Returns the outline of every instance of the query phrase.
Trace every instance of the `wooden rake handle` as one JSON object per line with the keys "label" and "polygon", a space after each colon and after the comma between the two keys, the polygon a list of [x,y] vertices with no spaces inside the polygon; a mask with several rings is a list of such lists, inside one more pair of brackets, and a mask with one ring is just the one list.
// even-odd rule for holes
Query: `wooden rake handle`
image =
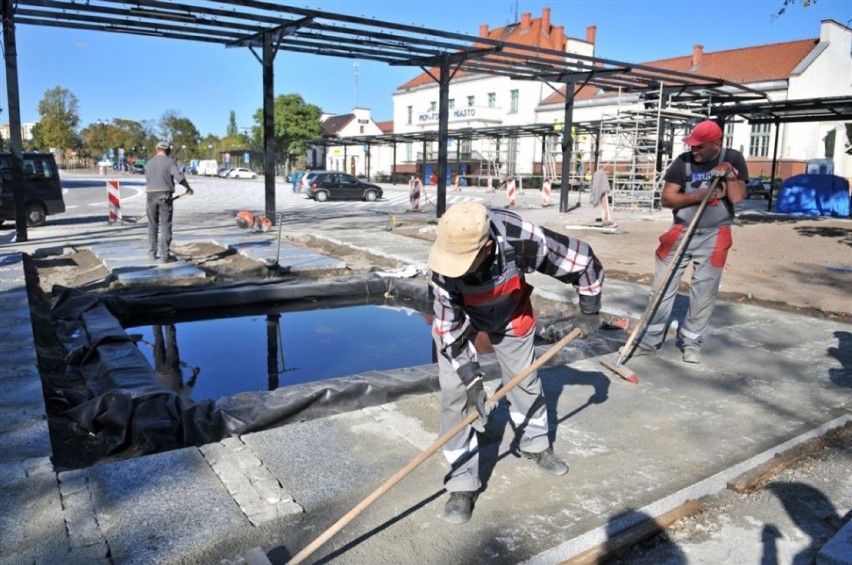
{"label": "wooden rake handle", "polygon": [[[289,563],[293,565],[300,563],[338,532],[373,503],[409,474],[418,466],[479,417],[476,411],[472,410],[461,422],[441,436],[420,454],[391,477],[383,484],[330,527],[291,559]],[[581,335],[581,331],[575,328],[532,363],[529,367],[521,371],[511,380],[486,400],[486,404],[492,404],[496,403],[522,382],[531,374],[552,358],[555,354],[573,340]]]}

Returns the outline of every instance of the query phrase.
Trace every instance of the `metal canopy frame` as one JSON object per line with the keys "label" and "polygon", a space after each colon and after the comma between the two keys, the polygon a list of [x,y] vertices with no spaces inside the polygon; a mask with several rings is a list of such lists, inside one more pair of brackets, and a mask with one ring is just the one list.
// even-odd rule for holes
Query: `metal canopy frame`
{"label": "metal canopy frame", "polygon": [[763,102],[744,104],[738,104],[714,109],[714,113],[720,117],[741,116],[751,124],[770,123],[787,123],[825,121],[839,121],[852,120],[852,96]]}
{"label": "metal canopy frame", "polygon": [[[562,148],[569,153],[575,85],[591,85],[605,91],[648,92],[651,96],[661,85],[682,100],[711,98],[717,106],[765,98],[761,92],[727,81],[694,74],[505,42],[493,39],[256,0],[179,1],[165,0],[92,0],[80,1],[40,0],[2,0],[5,55],[10,103],[10,126],[12,130],[13,174],[17,171],[22,147],[14,31],[16,24],[158,37],[223,45],[227,47],[248,47],[263,66],[263,87],[266,211],[268,217],[275,218],[272,62],[279,51],[375,61],[397,66],[433,66],[438,73],[427,71],[440,85],[439,138],[447,135],[447,100],[451,63],[455,72],[497,75],[520,80],[538,80],[565,84],[566,104]],[[444,212],[446,153],[439,154],[439,179],[438,216]],[[17,228],[19,241],[26,241],[26,225]]]}

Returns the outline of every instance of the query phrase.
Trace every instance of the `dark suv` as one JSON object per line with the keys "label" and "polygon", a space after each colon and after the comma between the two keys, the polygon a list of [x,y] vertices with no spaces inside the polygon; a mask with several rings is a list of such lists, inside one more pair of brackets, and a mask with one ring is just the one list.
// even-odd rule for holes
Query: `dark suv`
{"label": "dark suv", "polygon": [[324,171],[314,175],[307,174],[308,196],[318,201],[323,202],[330,199],[374,201],[382,197],[383,192],[381,188],[374,184],[364,182],[353,176],[342,172]]}
{"label": "dark suv", "polygon": [[[27,225],[32,227],[44,225],[46,216],[65,212],[65,208],[58,170],[53,155],[49,153],[23,153],[23,164],[25,205]],[[0,224],[7,220],[15,221],[15,210],[14,187],[12,183],[11,158],[11,153],[0,153]]]}

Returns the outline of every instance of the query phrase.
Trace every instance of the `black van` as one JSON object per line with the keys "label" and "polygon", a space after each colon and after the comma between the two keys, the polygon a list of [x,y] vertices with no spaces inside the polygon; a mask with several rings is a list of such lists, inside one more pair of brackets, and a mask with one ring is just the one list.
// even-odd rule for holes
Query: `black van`
{"label": "black van", "polygon": [[[65,212],[65,206],[62,194],[59,175],[53,154],[47,153],[23,153],[23,166],[26,202],[25,207],[28,227],[42,226],[45,222],[46,216]],[[0,224],[7,220],[15,221],[14,188],[12,182],[11,153],[0,153]]]}

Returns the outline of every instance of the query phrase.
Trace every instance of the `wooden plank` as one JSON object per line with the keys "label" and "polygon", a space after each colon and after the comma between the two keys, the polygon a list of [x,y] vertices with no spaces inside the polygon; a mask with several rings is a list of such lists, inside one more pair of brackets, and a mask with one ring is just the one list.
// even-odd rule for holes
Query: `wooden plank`
{"label": "wooden plank", "polygon": [[696,514],[701,510],[700,502],[694,500],[689,500],[683,504],[655,518],[651,517],[631,528],[614,536],[605,542],[562,562],[562,565],[583,565],[600,564],[622,553],[631,547],[663,532],[680,519]]}
{"label": "wooden plank", "polygon": [[810,440],[785,452],[776,454],[774,458],[741,475],[727,484],[728,488],[742,494],[750,492],[760,487],[778,473],[807,457],[817,454],[823,450],[827,442],[826,437],[819,437]]}

